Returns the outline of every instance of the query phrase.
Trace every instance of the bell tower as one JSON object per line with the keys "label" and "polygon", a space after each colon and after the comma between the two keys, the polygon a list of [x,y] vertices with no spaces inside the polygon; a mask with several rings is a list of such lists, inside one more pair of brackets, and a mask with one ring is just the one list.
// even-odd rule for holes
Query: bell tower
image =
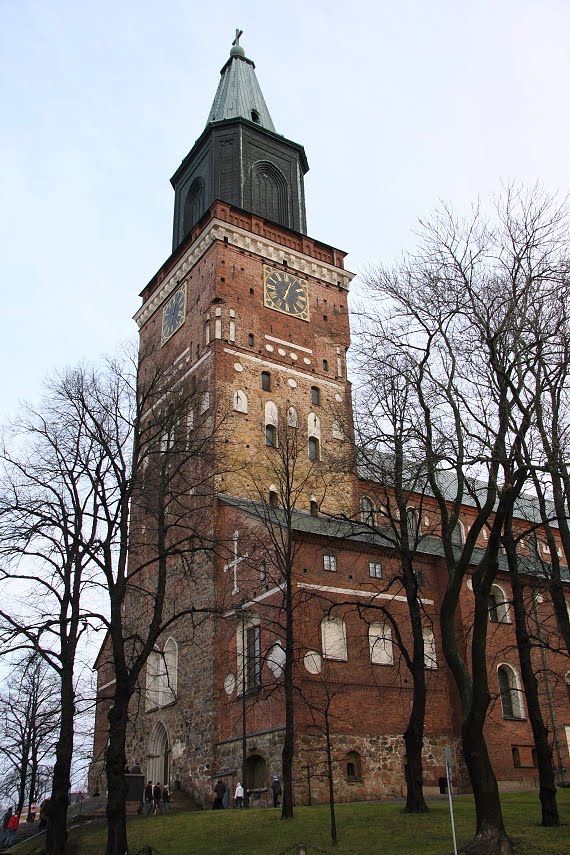
{"label": "bell tower", "polygon": [[254,62],[248,58],[239,42],[242,31],[237,30],[229,58],[221,70],[221,77],[205,128],[171,179],[175,194],[173,250],[178,246],[215,200],[220,200],[301,233],[306,233],[306,220],[303,178],[309,167],[303,147],[277,133],[256,77]]}

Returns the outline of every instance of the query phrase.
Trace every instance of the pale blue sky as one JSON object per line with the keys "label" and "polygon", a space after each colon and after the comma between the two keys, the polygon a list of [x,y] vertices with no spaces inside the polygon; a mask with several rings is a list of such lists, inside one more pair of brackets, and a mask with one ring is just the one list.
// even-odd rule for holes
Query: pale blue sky
{"label": "pale blue sky", "polygon": [[379,1],[293,0],[289,3],[101,0],[0,0],[0,103],[3,131],[0,142],[0,226],[4,319],[0,344],[2,413],[14,413],[19,397],[35,398],[48,371],[114,349],[116,343],[136,333],[131,317],[139,305],[138,293],[170,253],[173,198],[169,178],[203,129],[236,26],[245,30],[242,43],[255,68],[277,131],[305,146],[311,168],[306,180],[309,235],[349,251],[348,267],[357,272],[373,261],[390,262],[404,248],[413,246],[416,219],[431,212],[441,197],[460,208],[496,189],[500,180],[543,181],[547,189],[567,193],[570,187],[569,43],[570,5],[567,0],[421,0]]}

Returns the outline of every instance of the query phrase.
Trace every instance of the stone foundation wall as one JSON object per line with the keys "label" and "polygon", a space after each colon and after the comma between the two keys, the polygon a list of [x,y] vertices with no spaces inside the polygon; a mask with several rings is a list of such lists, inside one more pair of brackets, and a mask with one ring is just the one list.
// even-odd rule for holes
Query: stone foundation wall
{"label": "stone foundation wall", "polygon": [[[333,735],[333,776],[335,797],[339,802],[358,801],[405,796],[406,789],[404,769],[405,763],[405,747],[402,735],[367,736]],[[329,797],[327,771],[323,737],[303,735],[298,737],[294,774],[296,803],[326,803]],[[439,792],[439,779],[445,776],[443,750],[445,746],[450,745],[452,753],[454,791],[465,786],[463,766],[458,761],[460,752],[458,741],[442,735],[425,737],[423,755],[425,787]],[[350,752],[356,752],[358,756],[356,775],[350,777],[347,773],[347,763],[355,759],[348,756]]]}

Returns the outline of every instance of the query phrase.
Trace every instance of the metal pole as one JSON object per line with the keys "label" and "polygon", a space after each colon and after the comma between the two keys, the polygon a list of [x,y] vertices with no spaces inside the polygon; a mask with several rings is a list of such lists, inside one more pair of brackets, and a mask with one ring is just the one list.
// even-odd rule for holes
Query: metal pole
{"label": "metal pole", "polygon": [[247,775],[247,743],[246,720],[246,661],[245,638],[245,619],[246,613],[242,606],[240,610],[241,614],[242,644],[242,740],[242,785],[244,789],[244,799],[243,804],[246,809],[249,805],[249,799],[247,783],[246,779]]}
{"label": "metal pole", "polygon": [[454,851],[454,855],[457,855],[457,848],[453,809],[452,796],[451,758],[451,752],[449,747],[445,747],[444,752],[444,759],[446,770],[449,804],[453,839]]}

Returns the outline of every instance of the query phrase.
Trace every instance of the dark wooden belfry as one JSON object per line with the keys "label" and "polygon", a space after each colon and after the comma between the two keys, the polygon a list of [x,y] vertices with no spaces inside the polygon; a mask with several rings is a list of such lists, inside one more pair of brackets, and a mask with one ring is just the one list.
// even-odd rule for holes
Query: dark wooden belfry
{"label": "dark wooden belfry", "polygon": [[277,134],[255,74],[255,66],[238,42],[242,32],[237,30],[228,60],[221,70],[221,77],[205,129],[171,179],[175,194],[173,249],[178,246],[215,200],[221,200],[301,233],[306,233],[306,216],[303,179],[309,167],[303,147]]}

